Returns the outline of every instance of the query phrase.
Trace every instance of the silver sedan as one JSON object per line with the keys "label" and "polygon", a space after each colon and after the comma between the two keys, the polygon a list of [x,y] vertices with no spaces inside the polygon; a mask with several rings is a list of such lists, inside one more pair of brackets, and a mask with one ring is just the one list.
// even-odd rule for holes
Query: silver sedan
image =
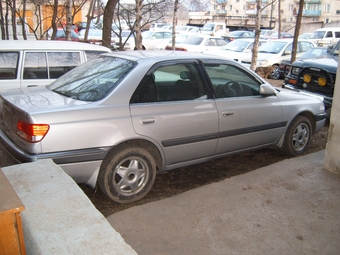
{"label": "silver sedan", "polygon": [[147,194],[155,180],[156,173],[194,164],[233,154],[265,147],[278,148],[289,155],[297,156],[305,152],[313,134],[319,131],[324,125],[326,116],[323,103],[320,99],[289,90],[274,88],[256,74],[230,59],[210,55],[172,51],[132,51],[106,54],[99,58],[79,66],[46,87],[36,87],[13,90],[2,93],[0,99],[0,139],[5,148],[20,162],[29,162],[50,157],[79,183],[86,183],[94,187],[98,185],[109,198],[118,203],[127,203],[139,200]]}

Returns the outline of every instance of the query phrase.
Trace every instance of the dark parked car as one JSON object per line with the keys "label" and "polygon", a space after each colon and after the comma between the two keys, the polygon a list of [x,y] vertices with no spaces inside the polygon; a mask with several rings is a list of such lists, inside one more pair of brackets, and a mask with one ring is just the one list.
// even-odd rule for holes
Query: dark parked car
{"label": "dark parked car", "polygon": [[[327,55],[328,50],[324,47],[315,47],[310,49],[295,60],[303,60],[316,58],[321,57]],[[284,79],[285,77],[288,73],[290,69],[291,63],[290,59],[286,59],[282,60],[279,66],[279,76]]]}
{"label": "dark parked car", "polygon": [[329,115],[332,103],[338,65],[338,59],[340,44],[340,39],[326,56],[321,57],[312,59],[300,60],[295,61],[292,65],[290,71],[287,75],[282,86],[286,88],[291,88],[296,90],[303,91],[312,95],[318,96],[322,98],[326,107],[326,109]]}
{"label": "dark parked car", "polygon": [[[281,39],[288,38],[294,38],[294,35],[290,33],[285,32],[281,32]],[[278,33],[274,33],[267,39],[279,39],[279,33],[277,32]]]}
{"label": "dark parked car", "polygon": [[147,194],[152,187],[157,173],[199,163],[233,154],[266,147],[278,148],[288,155],[296,156],[306,152],[312,135],[320,130],[325,124],[324,105],[320,99],[285,89],[278,90],[250,70],[231,59],[206,54],[177,51],[126,51],[104,54],[73,69],[48,86],[11,90],[0,94],[0,142],[15,157],[24,163],[46,158],[52,159],[79,183],[86,183],[93,187],[98,186],[111,200],[121,203],[127,203],[139,200]]}
{"label": "dark parked car", "polygon": [[227,34],[229,35],[223,36],[226,40],[230,42],[231,41],[236,40],[234,39],[245,38],[253,38],[255,37],[255,33],[251,31],[250,31],[236,30],[238,31],[233,31],[229,33]]}

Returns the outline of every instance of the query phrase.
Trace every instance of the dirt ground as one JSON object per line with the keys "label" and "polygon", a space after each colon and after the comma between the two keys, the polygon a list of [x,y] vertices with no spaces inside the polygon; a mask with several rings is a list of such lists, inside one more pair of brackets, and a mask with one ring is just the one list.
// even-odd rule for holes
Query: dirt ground
{"label": "dirt ground", "polygon": [[[127,205],[123,205],[112,202],[99,190],[93,191],[84,185],[79,185],[96,207],[104,216],[108,216],[113,213],[126,209],[133,206],[155,201],[181,193],[210,183],[215,182],[237,175],[243,174],[288,158],[278,150],[270,149],[263,149],[255,151],[248,152],[237,155],[230,156],[220,159],[170,171],[166,173],[157,175],[154,185],[148,195],[143,199],[137,202]],[[328,135],[328,126],[325,126],[319,133],[313,136],[309,148],[306,153],[313,153],[325,149]],[[10,166],[14,163],[0,147],[0,167]],[[271,84],[278,87],[282,84],[282,80],[268,80]]]}

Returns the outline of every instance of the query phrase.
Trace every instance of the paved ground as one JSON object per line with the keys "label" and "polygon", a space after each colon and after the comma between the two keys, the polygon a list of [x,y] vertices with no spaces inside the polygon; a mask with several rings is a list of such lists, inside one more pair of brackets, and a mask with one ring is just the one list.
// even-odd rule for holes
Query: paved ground
{"label": "paved ground", "polygon": [[218,255],[232,254],[287,255],[318,254],[336,255],[340,253],[340,176],[333,174],[322,169],[324,154],[324,150],[313,154],[287,160],[238,176],[192,190],[179,195],[156,202],[134,207],[114,214],[108,217],[109,222],[122,236],[129,245],[140,255],[211,254]]}

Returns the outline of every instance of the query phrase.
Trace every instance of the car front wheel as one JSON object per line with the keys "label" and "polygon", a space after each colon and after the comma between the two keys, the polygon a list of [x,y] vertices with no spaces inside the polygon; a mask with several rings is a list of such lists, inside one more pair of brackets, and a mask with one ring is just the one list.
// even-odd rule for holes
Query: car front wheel
{"label": "car front wheel", "polygon": [[273,70],[271,75],[272,79],[277,80],[281,79],[280,78],[280,74],[279,67],[278,65],[273,65]]}
{"label": "car front wheel", "polygon": [[141,199],[149,192],[156,178],[156,163],[152,156],[147,150],[140,148],[122,148],[122,149],[114,151],[108,154],[104,160],[101,167],[98,178],[98,184],[103,193],[116,203],[130,203]]}
{"label": "car front wheel", "polygon": [[286,133],[284,142],[282,147],[282,151],[286,154],[290,156],[296,156],[300,155],[305,152],[307,148],[310,141],[311,135],[311,124],[308,118],[307,118],[303,116],[297,116],[292,122],[288,128]]}

